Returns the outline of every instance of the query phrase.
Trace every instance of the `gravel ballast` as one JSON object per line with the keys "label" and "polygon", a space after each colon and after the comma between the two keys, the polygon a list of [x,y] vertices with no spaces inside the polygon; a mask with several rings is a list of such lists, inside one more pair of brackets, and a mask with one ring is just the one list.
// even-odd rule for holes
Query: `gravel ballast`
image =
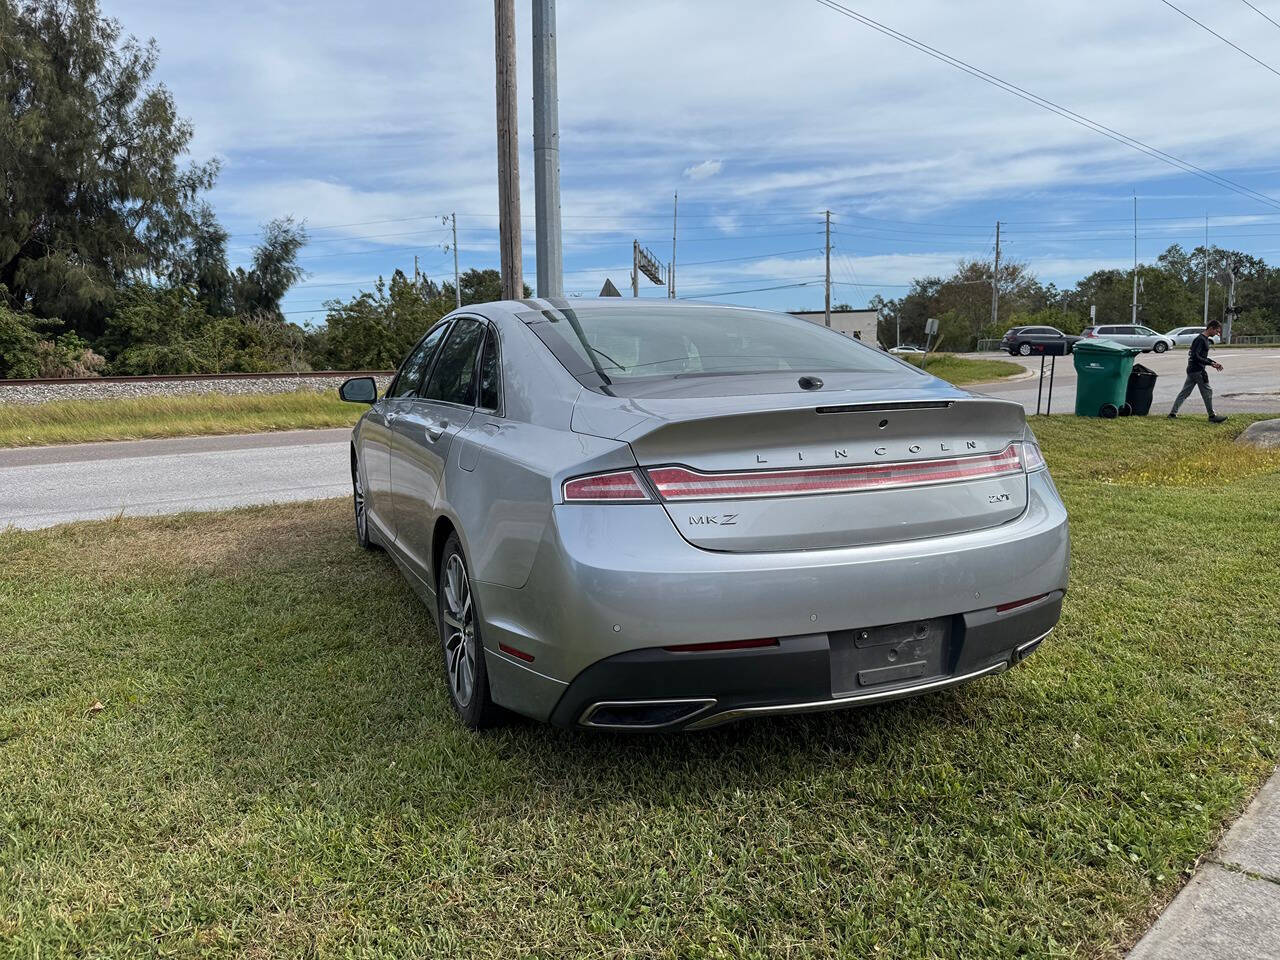
{"label": "gravel ballast", "polygon": [[[339,385],[353,374],[346,372],[336,372],[332,374],[238,376],[221,377],[215,376],[184,379],[154,379],[142,378],[87,380],[0,384],[0,404],[36,404],[60,401],[117,399],[153,396],[184,396],[206,394],[238,395],[242,396],[285,393],[303,390],[318,392],[336,391]],[[379,374],[375,376],[381,393],[390,382],[391,374]]]}

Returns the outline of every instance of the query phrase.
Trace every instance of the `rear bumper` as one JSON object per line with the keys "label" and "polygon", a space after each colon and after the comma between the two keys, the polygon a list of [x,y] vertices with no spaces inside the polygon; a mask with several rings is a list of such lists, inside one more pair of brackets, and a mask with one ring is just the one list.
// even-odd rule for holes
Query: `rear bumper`
{"label": "rear bumper", "polygon": [[[1053,627],[1067,583],[1069,543],[1066,513],[1046,471],[1028,476],[1028,505],[1021,517],[995,528],[941,537],[858,547],[777,553],[735,554],[698,549],[682,539],[659,505],[556,506],[528,580],[521,589],[474,581],[495,700],[535,718],[575,725],[594,701],[683,697],[715,699],[715,712],[750,707],[818,708],[805,705],[832,700],[830,652],[850,630],[911,621],[948,619],[953,626],[945,665],[916,680],[957,677],[1015,659],[1015,650]],[[662,646],[741,640],[779,637],[779,646],[714,654],[669,654]],[[994,607],[1043,595],[1044,603],[997,616]],[[535,658],[524,663],[500,651],[500,643]],[[1035,610],[1048,619],[1040,626],[1025,618]]]}
{"label": "rear bumper", "polygon": [[[782,638],[776,647],[716,652],[682,653],[653,648],[620,654],[589,666],[569,686],[549,719],[559,725],[651,730],[702,729],[753,716],[814,712],[848,708],[925,694],[1002,672],[1027,658],[1050,632],[1060,616],[1063,593],[1058,592],[1004,614],[992,608],[954,616],[940,671],[905,682],[870,683],[843,690],[841,660],[850,642],[849,631]],[[874,651],[882,659],[887,651]]]}

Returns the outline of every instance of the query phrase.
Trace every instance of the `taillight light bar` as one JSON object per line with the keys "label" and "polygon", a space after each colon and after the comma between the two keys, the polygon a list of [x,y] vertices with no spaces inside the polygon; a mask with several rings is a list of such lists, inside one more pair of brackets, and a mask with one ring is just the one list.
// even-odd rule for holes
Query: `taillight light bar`
{"label": "taillight light bar", "polygon": [[620,470],[574,478],[563,482],[563,494],[565,502],[648,502],[652,499],[635,470]]}
{"label": "taillight light bar", "polygon": [[910,487],[999,477],[1022,473],[1025,468],[1018,445],[1010,443],[999,453],[921,461],[788,470],[753,471],[734,473],[705,473],[678,466],[649,468],[647,474],[661,498],[670,501],[796,496]]}

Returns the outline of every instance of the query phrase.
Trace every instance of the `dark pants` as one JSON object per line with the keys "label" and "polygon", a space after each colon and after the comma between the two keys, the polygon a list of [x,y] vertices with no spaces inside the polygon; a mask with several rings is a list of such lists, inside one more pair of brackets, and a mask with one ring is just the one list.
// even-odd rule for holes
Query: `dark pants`
{"label": "dark pants", "polygon": [[1198,387],[1209,416],[1214,417],[1214,411],[1212,402],[1213,393],[1209,383],[1207,371],[1189,372],[1183,386],[1172,406],[1171,413],[1176,414],[1193,389]]}

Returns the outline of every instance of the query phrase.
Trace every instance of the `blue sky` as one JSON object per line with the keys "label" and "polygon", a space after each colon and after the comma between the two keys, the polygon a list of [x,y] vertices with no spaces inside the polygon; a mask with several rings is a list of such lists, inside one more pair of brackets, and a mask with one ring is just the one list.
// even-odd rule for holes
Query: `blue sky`
{"label": "blue sky", "polygon": [[[990,257],[996,219],[1002,220],[1003,255],[1024,262],[1044,280],[1066,285],[1093,269],[1133,264],[1132,195],[1139,195],[1139,256],[1150,261],[1171,242],[1200,243],[1209,213],[1212,241],[1280,261],[1280,211],[1176,170],[1003,93],[807,0],[558,1],[565,287],[570,294],[595,295],[606,276],[625,289],[633,237],[670,259],[672,192],[680,192],[678,293],[794,310],[822,307],[822,209],[834,211],[833,299],[860,306],[876,293],[898,296],[916,275],[947,272],[963,257]],[[487,0],[369,3],[103,0],[128,33],[157,39],[161,53],[158,73],[196,129],[194,157],[220,156],[224,171],[210,199],[229,232],[232,262],[245,262],[262,221],[288,213],[306,221],[313,239],[301,256],[309,275],[288,297],[285,310],[298,322],[320,322],[325,299],[352,295],[398,267],[411,273],[415,252],[430,277],[452,275],[443,215],[457,211],[462,268],[497,266],[492,6]],[[867,0],[850,7],[1133,137],[1280,199],[1280,128],[1274,122],[1280,79],[1154,0],[1082,1],[1067,5]],[[1243,3],[1179,0],[1186,10],[1262,59],[1280,66],[1280,31]],[[517,0],[525,276],[534,285],[533,191],[529,3]],[[1257,5],[1280,20],[1280,0],[1259,0]],[[665,296],[664,288],[645,285],[642,296]]]}

